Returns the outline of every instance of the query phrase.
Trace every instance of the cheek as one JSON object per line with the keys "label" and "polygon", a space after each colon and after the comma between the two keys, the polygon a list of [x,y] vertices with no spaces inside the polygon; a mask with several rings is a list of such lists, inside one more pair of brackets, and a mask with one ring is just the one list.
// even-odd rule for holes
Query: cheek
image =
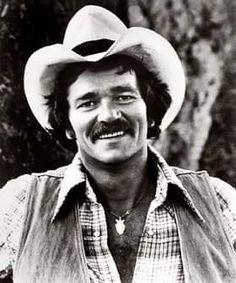
{"label": "cheek", "polygon": [[81,117],[77,117],[79,116],[75,113],[77,112],[69,111],[69,121],[76,136],[78,136],[78,134],[82,131],[83,125]]}
{"label": "cheek", "polygon": [[140,106],[136,108],[137,112],[136,117],[138,118],[136,118],[143,126],[147,126],[147,112],[146,103],[145,105],[144,101],[141,101],[143,102],[138,105]]}
{"label": "cheek", "polygon": [[137,132],[136,132],[139,137],[141,137],[141,136],[146,138],[147,136],[147,131],[148,127],[147,116],[146,104],[142,101],[141,102],[136,104],[134,108],[133,106],[132,109],[129,109],[129,113],[127,110],[127,112],[133,124],[136,129]]}
{"label": "cheek", "polygon": [[71,111],[71,113],[69,113],[69,120],[73,130],[74,130],[75,134],[78,137],[76,138],[80,138],[84,136],[88,136],[90,131],[92,127],[93,121],[94,120],[90,115],[84,114],[79,113],[75,111]]}

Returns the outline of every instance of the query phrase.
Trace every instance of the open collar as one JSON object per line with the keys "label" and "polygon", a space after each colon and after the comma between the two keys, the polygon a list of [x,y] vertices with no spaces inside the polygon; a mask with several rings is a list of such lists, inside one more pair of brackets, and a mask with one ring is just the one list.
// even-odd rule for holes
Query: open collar
{"label": "open collar", "polygon": [[82,169],[82,163],[78,152],[73,159],[72,163],[65,169],[63,180],[62,180],[56,206],[53,214],[52,221],[53,222],[54,221],[62,206],[66,200],[66,198],[71,190],[72,188],[85,182],[86,178],[86,176]]}
{"label": "open collar", "polygon": [[[58,214],[68,195],[72,188],[76,186],[86,182],[86,195],[90,200],[92,202],[96,202],[96,196],[92,188],[87,181],[86,174],[82,168],[83,166],[78,152],[73,159],[72,163],[66,168],[64,175],[61,185],[58,197],[56,206],[53,214],[52,221],[53,222]],[[204,220],[200,213],[193,201],[187,190],[186,190],[181,182],[177,177],[173,170],[167,163],[163,157],[151,146],[149,145],[149,149],[151,154],[155,159],[156,165],[159,171],[160,169],[162,174],[162,178],[165,178],[164,182],[168,188],[168,185],[173,185],[181,191],[183,198],[185,202],[192,211],[202,220]],[[156,197],[157,199],[158,182],[161,180],[157,180],[156,193]],[[166,198],[167,194],[167,189],[165,194],[161,197]]]}
{"label": "open collar", "polygon": [[[194,203],[192,198],[185,187],[183,185],[179,178],[176,175],[173,169],[169,166],[165,160],[156,149],[155,149],[150,145],[149,144],[149,149],[151,153],[154,157],[156,161],[156,164],[161,171],[161,174],[163,181],[159,180],[162,184],[166,185],[166,186],[168,190],[170,186],[168,185],[173,185],[181,192],[183,199],[188,206],[201,221],[205,221],[204,220],[196,205]],[[162,197],[166,198],[167,196],[167,189],[164,196]],[[156,198],[157,196],[157,191],[156,193]],[[158,190],[158,186],[157,184],[157,188]]]}

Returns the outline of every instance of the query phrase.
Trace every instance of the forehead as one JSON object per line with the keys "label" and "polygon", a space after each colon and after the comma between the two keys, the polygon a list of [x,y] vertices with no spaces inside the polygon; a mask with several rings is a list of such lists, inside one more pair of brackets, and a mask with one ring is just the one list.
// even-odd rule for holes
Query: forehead
{"label": "forehead", "polygon": [[128,86],[135,89],[137,88],[137,78],[134,70],[128,70],[123,72],[121,67],[117,66],[106,70],[86,69],[85,71],[78,75],[77,79],[69,86],[68,91],[68,96],[79,96],[90,92],[95,93],[102,93],[112,89],[119,86]]}

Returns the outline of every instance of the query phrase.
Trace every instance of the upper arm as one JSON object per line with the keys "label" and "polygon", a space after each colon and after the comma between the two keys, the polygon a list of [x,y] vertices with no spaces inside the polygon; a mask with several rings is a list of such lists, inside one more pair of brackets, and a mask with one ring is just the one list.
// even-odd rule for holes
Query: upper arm
{"label": "upper arm", "polygon": [[30,175],[24,175],[16,179],[9,181],[0,191],[0,279],[6,277],[10,275],[12,271],[13,265],[15,262],[19,242],[21,233],[23,228],[23,219],[25,211],[25,204],[27,189],[29,186]]}
{"label": "upper arm", "polygon": [[219,201],[220,207],[222,211],[224,226],[227,234],[235,250],[236,250],[236,191],[232,186],[220,179],[219,178],[211,177],[211,181],[214,187]]}

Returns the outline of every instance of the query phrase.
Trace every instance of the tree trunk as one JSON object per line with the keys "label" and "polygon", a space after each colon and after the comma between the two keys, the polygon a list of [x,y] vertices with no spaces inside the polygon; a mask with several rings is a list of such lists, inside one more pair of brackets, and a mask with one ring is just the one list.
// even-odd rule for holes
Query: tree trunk
{"label": "tree trunk", "polygon": [[236,79],[235,81],[236,73],[236,32],[235,28],[236,22],[236,5],[235,1],[225,1],[232,29],[231,38],[233,49],[228,55],[224,69],[224,76],[220,93],[213,108],[213,116],[212,114],[213,122],[209,137],[205,147],[200,165],[213,173],[211,174],[218,176],[223,179],[229,181],[232,185],[236,186],[236,146],[235,142],[236,138],[236,116],[235,112],[236,102]]}
{"label": "tree trunk", "polygon": [[[224,75],[224,66],[227,59],[227,53],[232,50],[231,42],[229,41],[231,30],[228,16],[226,11],[225,2],[222,0],[197,1],[193,0],[165,0],[146,1],[144,0],[132,0],[130,3],[130,19],[131,25],[141,25],[155,30],[166,37],[174,46],[181,58],[184,65],[187,79],[187,87],[186,98],[180,113],[175,121],[168,130],[164,133],[159,141],[154,142],[155,145],[172,164],[191,169],[198,169],[200,160],[208,137],[212,122],[211,112],[221,88]],[[134,11],[139,16],[134,16]]]}

